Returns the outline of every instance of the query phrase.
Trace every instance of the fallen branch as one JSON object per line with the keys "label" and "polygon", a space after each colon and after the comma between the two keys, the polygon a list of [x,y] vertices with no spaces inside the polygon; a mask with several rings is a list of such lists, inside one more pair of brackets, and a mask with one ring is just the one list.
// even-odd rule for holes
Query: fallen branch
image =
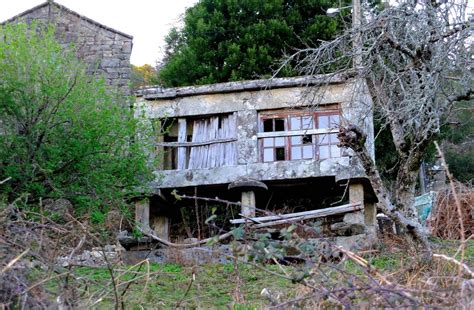
{"label": "fallen branch", "polygon": [[0,180],[0,185],[5,183],[11,179],[11,177],[9,177],[5,179],[1,181]]}
{"label": "fallen branch", "polygon": [[470,275],[471,278],[474,278],[474,273],[466,264],[455,259],[442,254],[433,254],[433,257],[436,258],[440,258],[453,263],[457,265],[461,270],[463,270]]}
{"label": "fallen branch", "polygon": [[223,234],[219,236],[209,238],[201,240],[197,242],[184,244],[174,243],[168,241],[157,236],[149,229],[138,228],[140,232],[156,241],[157,241],[167,246],[177,248],[187,248],[199,246],[214,240],[218,242],[229,238],[233,235],[232,232],[230,232]]}
{"label": "fallen branch", "polygon": [[16,263],[25,255],[29,252],[30,249],[28,248],[19,255],[10,261],[0,272],[0,274],[2,274],[6,272],[9,269]]}

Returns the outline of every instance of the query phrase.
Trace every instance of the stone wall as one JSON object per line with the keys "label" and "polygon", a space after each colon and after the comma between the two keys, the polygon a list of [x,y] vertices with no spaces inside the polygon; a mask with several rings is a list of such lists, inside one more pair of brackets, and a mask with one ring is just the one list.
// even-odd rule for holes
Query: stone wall
{"label": "stone wall", "polygon": [[73,44],[77,50],[78,57],[84,60],[88,65],[89,73],[95,75],[103,75],[108,85],[116,87],[125,94],[129,95],[130,63],[130,57],[132,49],[132,43],[133,37],[103,25],[77,13],[63,6],[53,2],[47,2],[31,9],[4,22],[5,23],[25,22],[29,24],[35,20],[47,23],[50,22],[56,27],[58,40],[62,45],[67,46]]}

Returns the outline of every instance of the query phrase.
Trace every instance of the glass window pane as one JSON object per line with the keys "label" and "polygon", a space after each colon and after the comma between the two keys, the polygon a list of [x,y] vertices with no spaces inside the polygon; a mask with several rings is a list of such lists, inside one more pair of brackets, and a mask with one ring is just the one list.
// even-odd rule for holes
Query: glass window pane
{"label": "glass window pane", "polygon": [[273,138],[265,138],[264,137],[263,142],[264,147],[272,147],[273,145]]}
{"label": "glass window pane", "polygon": [[337,138],[337,134],[329,134],[330,139],[330,143],[333,144],[337,144],[339,140]]}
{"label": "glass window pane", "polygon": [[291,130],[300,130],[301,128],[301,117],[292,117],[290,118],[291,126]]}
{"label": "glass window pane", "polygon": [[329,146],[320,146],[319,149],[319,159],[325,159],[329,158]]}
{"label": "glass window pane", "polygon": [[283,137],[278,137],[274,138],[275,140],[275,146],[284,146],[285,144],[285,138]]}
{"label": "glass window pane", "polygon": [[340,119],[339,115],[333,115],[331,116],[330,117],[330,127],[339,127],[340,123]]}
{"label": "glass window pane", "polygon": [[307,145],[309,146],[304,146],[303,149],[303,158],[305,159],[309,159],[313,158],[313,146],[311,145]]}
{"label": "glass window pane", "polygon": [[275,148],[276,158],[277,161],[281,160],[285,160],[285,149],[283,148]]}
{"label": "glass window pane", "polygon": [[329,128],[329,117],[327,116],[318,116],[318,128],[322,129],[325,128]]}
{"label": "glass window pane", "polygon": [[327,134],[321,134],[323,135],[318,135],[319,139],[319,144],[328,144],[329,142],[329,138]]}
{"label": "glass window pane", "polygon": [[312,129],[313,127],[313,117],[311,116],[303,116],[302,119],[302,129]]}
{"label": "glass window pane", "polygon": [[264,162],[274,161],[274,149],[270,148],[268,149],[264,149]]}
{"label": "glass window pane", "polygon": [[267,119],[263,121],[264,131],[265,132],[272,132],[273,130],[273,119]]}
{"label": "glass window pane", "polygon": [[301,147],[292,147],[291,150],[291,159],[296,160],[301,159]]}
{"label": "glass window pane", "polygon": [[291,144],[294,145],[301,145],[302,143],[302,136],[292,136],[291,139]]}
{"label": "glass window pane", "polygon": [[274,119],[275,125],[275,130],[273,131],[285,131],[284,120],[285,119]]}
{"label": "glass window pane", "polygon": [[341,149],[335,145],[331,145],[331,157],[340,157],[341,155]]}

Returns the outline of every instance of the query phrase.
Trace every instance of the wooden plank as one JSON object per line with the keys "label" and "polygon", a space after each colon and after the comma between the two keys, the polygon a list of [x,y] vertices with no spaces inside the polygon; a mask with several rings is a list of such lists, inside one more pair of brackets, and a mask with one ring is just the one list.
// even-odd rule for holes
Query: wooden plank
{"label": "wooden plank", "polygon": [[[182,118],[178,119],[178,142],[186,142],[187,140],[187,124],[186,119]],[[186,165],[186,147],[179,147],[177,156],[178,158],[177,169],[179,170],[183,170],[187,168]]]}
{"label": "wooden plank", "polygon": [[237,139],[235,138],[225,138],[223,139],[217,139],[212,141],[196,142],[158,142],[157,144],[158,146],[177,147],[189,147],[202,146],[214,144],[219,144],[237,141]]}
{"label": "wooden plank", "polygon": [[255,222],[260,223],[268,221],[273,221],[277,220],[288,219],[301,218],[307,216],[323,217],[331,215],[339,214],[344,213],[358,211],[363,209],[362,203],[354,203],[333,207],[327,208],[308,211],[293,213],[278,215],[259,217],[250,218],[242,219],[236,219],[230,220],[230,223],[235,224],[239,224],[247,222]]}
{"label": "wooden plank", "polygon": [[310,135],[316,135],[331,134],[338,133],[339,129],[335,128],[333,129],[316,129],[300,130],[290,131],[268,132],[263,132],[257,133],[257,137],[260,138],[281,137],[295,136]]}

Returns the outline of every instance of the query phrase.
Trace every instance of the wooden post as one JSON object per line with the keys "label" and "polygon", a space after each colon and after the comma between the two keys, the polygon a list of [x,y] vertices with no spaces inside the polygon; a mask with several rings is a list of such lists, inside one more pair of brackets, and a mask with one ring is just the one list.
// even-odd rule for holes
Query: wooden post
{"label": "wooden post", "polygon": [[158,157],[157,168],[159,170],[164,170],[165,168],[165,163],[164,165],[165,160],[164,147],[160,144],[164,142],[164,137],[162,125],[162,121],[160,119],[156,119],[155,122],[155,128],[157,128],[156,133],[156,140],[157,144],[156,149],[155,148],[157,159]]}
{"label": "wooden post", "polygon": [[[178,142],[186,142],[187,140],[187,124],[186,119],[182,118],[178,119]],[[186,163],[187,165],[186,152],[186,147],[178,147],[178,151],[177,158],[178,156],[177,169],[179,170],[183,170],[187,168]]]}
{"label": "wooden post", "polygon": [[149,224],[150,207],[148,198],[147,198],[140,200],[135,203],[135,223],[145,229],[150,227]]}
{"label": "wooden post", "polygon": [[241,214],[246,217],[255,217],[256,205],[256,200],[254,191],[243,191],[241,195]]}

